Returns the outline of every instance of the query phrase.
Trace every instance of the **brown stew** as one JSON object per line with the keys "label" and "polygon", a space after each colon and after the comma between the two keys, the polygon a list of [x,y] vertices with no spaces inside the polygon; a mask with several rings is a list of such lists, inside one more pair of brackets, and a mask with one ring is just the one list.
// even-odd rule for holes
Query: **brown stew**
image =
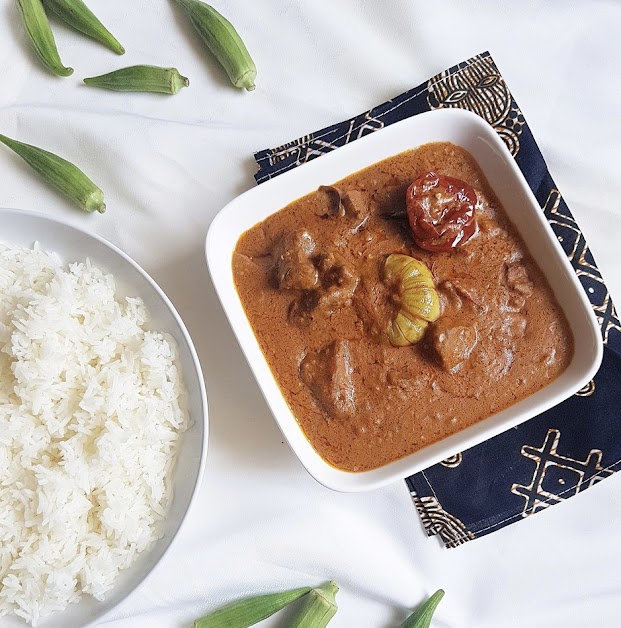
{"label": "brown stew", "polygon": [[[368,471],[389,463],[497,413],[546,386],[568,366],[573,354],[573,339],[568,323],[540,270],[507,217],[474,159],[464,149],[449,143],[432,143],[390,158],[299,199],[246,232],[238,242],[233,260],[234,280],[249,321],[284,396],[311,444],[325,460],[341,470]],[[436,250],[426,250],[414,242],[426,233],[407,216],[406,202],[416,204],[418,188],[407,190],[417,178],[430,171],[443,175],[444,187],[436,196],[440,203],[454,178],[465,182],[462,203],[477,199],[473,218],[463,210],[463,234],[451,233],[420,244]],[[405,253],[431,272],[427,288],[409,279],[402,285],[415,286],[413,303],[422,294],[436,310],[424,320],[405,312],[407,324],[414,320],[402,347],[393,345],[387,330],[408,301],[395,287],[394,271],[389,282],[387,257]]]}

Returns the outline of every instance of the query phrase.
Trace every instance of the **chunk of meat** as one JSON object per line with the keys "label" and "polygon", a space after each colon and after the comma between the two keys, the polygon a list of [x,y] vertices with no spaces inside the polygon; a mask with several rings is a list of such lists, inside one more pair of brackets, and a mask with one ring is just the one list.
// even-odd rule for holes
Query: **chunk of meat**
{"label": "chunk of meat", "polygon": [[369,214],[369,201],[368,194],[360,190],[348,190],[343,193],[341,197],[346,214],[358,218],[366,218]]}
{"label": "chunk of meat", "polygon": [[326,194],[328,198],[328,209],[325,216],[337,216],[341,217],[345,216],[345,208],[342,201],[341,191],[334,186],[325,185],[321,185],[318,189]]}
{"label": "chunk of meat", "polygon": [[527,319],[525,315],[519,313],[507,312],[502,322],[500,329],[500,333],[504,340],[511,342],[523,337],[525,333],[527,324]]}
{"label": "chunk of meat", "polygon": [[387,217],[400,218],[398,217],[407,218],[405,197],[408,185],[389,185],[387,186],[378,188],[373,191],[372,196],[379,208],[379,213]]}
{"label": "chunk of meat", "polygon": [[353,297],[359,282],[359,276],[352,272],[342,259],[333,253],[316,255],[314,259],[315,263],[314,267],[317,273],[316,287],[311,290],[304,290],[300,296],[290,304],[288,315],[289,321],[293,324],[304,326],[310,324],[316,315],[328,316],[345,307],[351,306]]}
{"label": "chunk of meat", "polygon": [[505,307],[508,311],[519,312],[523,309],[526,303],[526,297],[522,294],[516,292],[512,292],[509,296]]}
{"label": "chunk of meat", "polygon": [[515,262],[506,266],[506,283],[509,288],[525,296],[530,296],[533,290],[533,286],[528,276],[527,270],[524,265],[518,262]]}
{"label": "chunk of meat", "polygon": [[330,314],[337,309],[351,305],[352,299],[359,282],[359,276],[352,272],[348,267],[343,260],[331,253],[322,256],[318,263],[321,287],[319,289],[318,307],[322,308],[326,314]]}
{"label": "chunk of meat", "polygon": [[308,386],[317,402],[326,412],[329,416],[341,419],[352,417],[356,410],[356,397],[353,376],[354,372],[349,342],[345,340],[336,340],[317,351],[308,353],[300,364],[300,375],[303,382]]}
{"label": "chunk of meat", "polygon": [[348,217],[362,220],[361,225],[368,217],[370,212],[369,203],[370,199],[368,193],[361,190],[350,190],[342,191],[338,188],[334,186],[327,186],[323,185],[319,187],[319,191],[324,192],[328,198],[328,210],[325,215],[336,217]]}
{"label": "chunk of meat", "polygon": [[437,288],[441,306],[442,315],[449,313],[453,315],[464,312],[472,316],[486,313],[488,308],[473,286],[465,280],[457,279],[451,280],[444,280],[438,283]]}
{"label": "chunk of meat", "polygon": [[314,313],[319,303],[319,294],[317,290],[303,291],[300,297],[292,301],[288,310],[288,319],[291,324],[302,327],[307,326],[312,322]]}
{"label": "chunk of meat", "polygon": [[462,326],[447,327],[443,325],[434,325],[432,331],[432,345],[443,367],[447,371],[451,371],[467,360],[476,346],[478,341],[476,329],[474,327]]}
{"label": "chunk of meat", "polygon": [[311,235],[305,231],[293,231],[283,235],[273,249],[273,260],[277,284],[280,289],[293,289],[310,290],[318,284],[318,273],[311,258],[315,248],[315,243]]}
{"label": "chunk of meat", "polygon": [[332,253],[322,254],[318,260],[317,267],[319,271],[321,287],[328,288],[335,286],[344,288],[355,289],[357,282],[357,277],[348,267],[343,259]]}

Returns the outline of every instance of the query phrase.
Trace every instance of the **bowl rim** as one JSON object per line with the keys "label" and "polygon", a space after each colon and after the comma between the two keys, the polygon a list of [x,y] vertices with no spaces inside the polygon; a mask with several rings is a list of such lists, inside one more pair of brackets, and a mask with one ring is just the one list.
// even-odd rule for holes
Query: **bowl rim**
{"label": "bowl rim", "polygon": [[[385,470],[397,466],[408,466],[402,461],[421,452],[428,451],[437,445],[462,436],[461,444],[454,447],[455,451],[464,451],[545,411],[567,399],[592,378],[599,368],[603,355],[603,345],[600,329],[588,298],[520,168],[504,143],[490,124],[472,112],[455,108],[445,108],[422,113],[395,123],[377,132],[369,134],[313,160],[302,164],[242,193],[224,206],[211,223],[205,243],[205,253],[210,273],[223,309],[270,410],[289,445],[313,478],[326,487],[341,492],[356,492],[376,489],[421,471],[445,458],[436,457],[435,461],[410,465],[411,470],[398,469],[391,472]],[[530,205],[539,211],[531,213],[548,234],[549,245],[553,250],[588,320],[593,339],[594,356],[580,379],[580,385],[574,385],[537,404],[538,410],[523,410],[514,418],[503,418],[502,428],[487,426],[488,433],[483,439],[466,432],[513,408],[515,404],[437,442],[381,467],[363,472],[350,472],[335,468],[322,458],[310,444],[314,455],[301,453],[286,433],[284,424],[289,424],[289,417],[276,411],[273,407],[281,401],[288,405],[278,386],[279,399],[272,399],[272,390],[266,390],[264,370],[274,379],[273,375],[240,303],[229,301],[227,290],[232,279],[232,272],[222,274],[225,265],[230,267],[234,248],[223,253],[218,251],[217,241],[230,215],[256,196],[264,196],[277,186],[284,187],[290,178],[300,178],[306,173],[319,168],[318,163],[325,165],[336,160],[347,161],[347,154],[355,155],[373,142],[381,143],[382,132],[395,134],[409,125],[423,125],[426,120],[439,120],[442,115],[451,124],[469,124],[481,132],[493,150],[500,151],[512,178],[525,194]],[[388,155],[369,163],[365,166],[348,168],[348,174],[337,174],[330,180],[340,180],[383,159],[408,149],[393,150]],[[239,305],[244,315],[244,327],[249,328],[254,342],[242,337],[236,320]],[[254,224],[258,224],[298,198],[308,193],[298,191],[276,209],[257,219]],[[299,432],[309,442],[290,408],[289,413]],[[410,148],[416,148],[424,143],[414,139]],[[519,230],[527,246],[530,240]],[[535,393],[517,403],[523,402],[539,394]],[[541,266],[538,256],[532,254],[536,262]],[[550,276],[542,270],[553,288]],[[554,384],[554,379],[539,392]],[[571,324],[572,317],[563,309]],[[257,348],[262,360],[255,355]],[[238,232],[239,238],[247,229]],[[480,166],[487,178],[486,169]]]}
{"label": "bowl rim", "polygon": [[[191,489],[191,496],[187,507],[174,531],[167,541],[167,545],[144,577],[128,588],[124,594],[109,607],[95,617],[87,620],[86,627],[99,622],[110,615],[117,607],[144,586],[152,576],[163,559],[170,551],[196,502],[205,469],[209,438],[209,423],[208,400],[203,372],[197,352],[190,334],[174,305],[160,286],[135,260],[116,245],[99,235],[75,226],[59,217],[49,216],[39,211],[0,207],[0,219],[4,215],[28,216],[35,219],[53,223],[78,234],[81,238],[95,240],[121,258],[137,271],[163,302],[173,317],[189,350],[199,387],[201,411],[200,416],[193,419],[202,421],[202,437],[200,445],[200,460],[194,484]],[[71,605],[64,611],[56,612],[48,618],[60,617],[66,610],[70,609]],[[42,618],[42,627],[45,628],[46,618]],[[0,233],[0,242],[5,241]],[[162,539],[154,540],[154,545]],[[93,597],[93,603],[98,603]],[[153,550],[152,546],[147,553]]]}

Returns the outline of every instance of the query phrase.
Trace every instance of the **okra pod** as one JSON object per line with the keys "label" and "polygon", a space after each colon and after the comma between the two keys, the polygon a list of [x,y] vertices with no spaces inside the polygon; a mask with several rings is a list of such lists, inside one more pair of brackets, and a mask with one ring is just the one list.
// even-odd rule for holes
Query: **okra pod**
{"label": "okra pod", "polygon": [[255,81],[257,73],[256,67],[246,47],[238,33],[230,22],[211,6],[198,0],[177,0],[186,11],[192,23],[205,43],[225,70],[234,86],[251,91],[255,89]]}
{"label": "okra pod", "polygon": [[97,186],[78,168],[73,164],[54,154],[37,147],[17,141],[0,134],[0,142],[4,144],[11,149],[25,161],[46,181],[70,199],[82,209],[87,212],[97,211],[103,213],[106,208],[102,190]]}
{"label": "okra pod", "polygon": [[194,628],[247,628],[269,617],[289,604],[306,595],[312,590],[308,586],[280,593],[269,594],[243,599],[228,605],[195,621]]}
{"label": "okra pod", "polygon": [[48,19],[43,6],[40,0],[17,0],[18,7],[27,33],[30,40],[38,57],[45,66],[54,74],[58,76],[67,77],[73,73],[73,69],[64,66],[60,58],[53,34],[50,27]]}
{"label": "okra pod", "polygon": [[97,41],[110,49],[121,56],[126,50],[86,5],[82,0],[43,0],[44,6],[52,11],[56,14],[72,28]]}
{"label": "okra pod", "polygon": [[173,95],[178,93],[182,88],[189,85],[189,80],[181,75],[176,68],[167,68],[145,65],[138,65],[120,69],[103,75],[84,79],[85,84],[110,90],[128,92],[155,92]]}
{"label": "okra pod", "polygon": [[335,596],[339,589],[332,580],[324,585],[311,590],[303,602],[302,607],[288,628],[325,628],[337,612],[337,608]]}
{"label": "okra pod", "polygon": [[415,612],[411,615],[402,623],[400,628],[429,628],[430,626],[432,617],[439,603],[444,596],[444,592],[441,588],[433,594],[429,599],[417,608]]}

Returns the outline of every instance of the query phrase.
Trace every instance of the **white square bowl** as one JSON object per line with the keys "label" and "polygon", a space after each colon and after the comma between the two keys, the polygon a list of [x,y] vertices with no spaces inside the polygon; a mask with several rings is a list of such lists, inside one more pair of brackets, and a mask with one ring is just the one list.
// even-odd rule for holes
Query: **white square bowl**
{"label": "white square bowl", "polygon": [[[265,398],[285,438],[304,466],[317,481],[334,490],[350,492],[374,489],[416,473],[458,452],[465,450],[545,411],[574,394],[594,376],[601,362],[603,349],[600,331],[591,306],[568,260],[525,179],[505,145],[491,126],[474,114],[460,109],[444,109],[421,114],[394,124],[285,173],[239,196],[222,209],[211,225],[206,242],[206,255],[213,282],[230,323]],[[538,392],[506,409],[451,436],[377,469],[356,473],[336,469],[322,459],[306,438],[283,396],[259,346],[235,288],[232,270],[232,256],[238,240],[244,232],[292,202],[324,185],[331,184],[386,158],[426,143],[448,141],[463,147],[474,157],[547,279],[570,324],[574,336],[575,352],[570,365],[558,378]]]}

